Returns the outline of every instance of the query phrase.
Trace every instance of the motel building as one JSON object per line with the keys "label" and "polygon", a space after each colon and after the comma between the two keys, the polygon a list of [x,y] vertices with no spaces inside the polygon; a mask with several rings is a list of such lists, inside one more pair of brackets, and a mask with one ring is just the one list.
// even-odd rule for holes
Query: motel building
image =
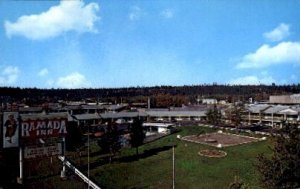
{"label": "motel building", "polygon": [[257,105],[249,105],[243,117],[244,121],[250,125],[254,124],[265,125],[270,126],[274,128],[281,128],[283,122],[294,124],[300,121],[300,107],[298,106],[275,105],[262,104],[259,104]]}
{"label": "motel building", "polygon": [[243,121],[249,125],[253,124],[270,126],[273,128],[282,128],[284,122],[288,123],[295,124],[300,122],[300,94],[292,94],[294,95],[289,95],[269,96],[269,102],[262,104],[250,104],[245,107],[246,111],[244,113],[243,117]]}
{"label": "motel building", "polygon": [[175,111],[163,110],[151,110],[152,109],[145,111],[145,112],[148,117],[148,121],[169,121],[167,122],[174,121],[193,121],[191,120],[198,121],[205,120],[206,118],[206,110],[196,111],[185,111],[179,110]]}
{"label": "motel building", "polygon": [[149,122],[145,122],[147,123],[143,123],[144,130],[146,131],[146,136],[148,136],[158,134],[172,134],[175,130],[175,125],[171,123],[159,123]]}

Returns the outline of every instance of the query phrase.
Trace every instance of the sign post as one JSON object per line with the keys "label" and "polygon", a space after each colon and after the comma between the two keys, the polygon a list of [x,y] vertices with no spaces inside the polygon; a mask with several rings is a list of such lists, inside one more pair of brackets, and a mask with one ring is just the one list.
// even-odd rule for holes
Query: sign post
{"label": "sign post", "polygon": [[23,151],[21,145],[19,148],[19,168],[20,166],[19,172],[20,170],[19,175],[19,177],[17,179],[17,183],[22,184],[23,182]]}
{"label": "sign post", "polygon": [[66,164],[65,153],[65,147],[66,149],[65,145],[66,147],[65,142],[65,137],[63,137],[63,153],[62,151],[63,159],[63,165],[61,173],[61,179],[65,179],[66,177],[66,167],[65,162]]}
{"label": "sign post", "polygon": [[[68,133],[66,128],[68,119],[67,118],[67,113],[48,113],[46,114],[22,114],[20,121],[20,131],[19,133],[22,140],[19,151],[20,171],[20,175],[18,178],[18,183],[23,183],[24,178],[23,173],[23,159],[31,159],[43,157],[50,157],[58,155],[63,155],[64,159],[63,163],[63,167],[61,173],[61,178],[65,178],[66,174],[65,156],[65,147],[66,149],[65,140],[65,135]],[[59,139],[59,138],[63,140],[59,142],[54,139]],[[24,156],[23,153],[23,146],[24,148]]]}

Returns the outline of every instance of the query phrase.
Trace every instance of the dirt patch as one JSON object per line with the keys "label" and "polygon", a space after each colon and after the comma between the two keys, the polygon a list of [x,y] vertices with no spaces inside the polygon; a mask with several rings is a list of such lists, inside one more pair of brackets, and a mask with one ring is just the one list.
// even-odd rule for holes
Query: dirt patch
{"label": "dirt patch", "polygon": [[218,150],[204,149],[206,150],[202,150],[197,153],[201,156],[210,157],[216,157],[218,158],[226,156],[227,154],[226,152],[219,150]]}
{"label": "dirt patch", "polygon": [[184,140],[197,143],[206,144],[211,146],[220,147],[234,146],[235,145],[250,143],[252,142],[256,142],[260,140],[259,138],[250,137],[246,136],[233,134],[227,133],[221,133],[215,132],[217,133],[212,133],[200,135],[191,135],[183,137],[180,139]]}

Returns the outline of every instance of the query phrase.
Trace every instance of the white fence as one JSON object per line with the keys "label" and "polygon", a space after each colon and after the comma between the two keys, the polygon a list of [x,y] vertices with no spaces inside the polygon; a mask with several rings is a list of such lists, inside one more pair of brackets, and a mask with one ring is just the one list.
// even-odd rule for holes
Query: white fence
{"label": "white fence", "polygon": [[73,165],[62,156],[58,156],[59,159],[63,162],[65,162],[65,165],[69,167],[70,169],[74,171],[74,173],[78,175],[82,180],[88,184],[91,188],[96,189],[102,189],[98,186],[87,177],[81,172]]}

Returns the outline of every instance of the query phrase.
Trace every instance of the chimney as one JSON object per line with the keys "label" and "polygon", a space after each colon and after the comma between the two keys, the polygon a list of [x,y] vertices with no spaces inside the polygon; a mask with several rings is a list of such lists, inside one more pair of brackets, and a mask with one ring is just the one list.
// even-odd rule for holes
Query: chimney
{"label": "chimney", "polygon": [[150,97],[148,97],[148,109],[150,109]]}

